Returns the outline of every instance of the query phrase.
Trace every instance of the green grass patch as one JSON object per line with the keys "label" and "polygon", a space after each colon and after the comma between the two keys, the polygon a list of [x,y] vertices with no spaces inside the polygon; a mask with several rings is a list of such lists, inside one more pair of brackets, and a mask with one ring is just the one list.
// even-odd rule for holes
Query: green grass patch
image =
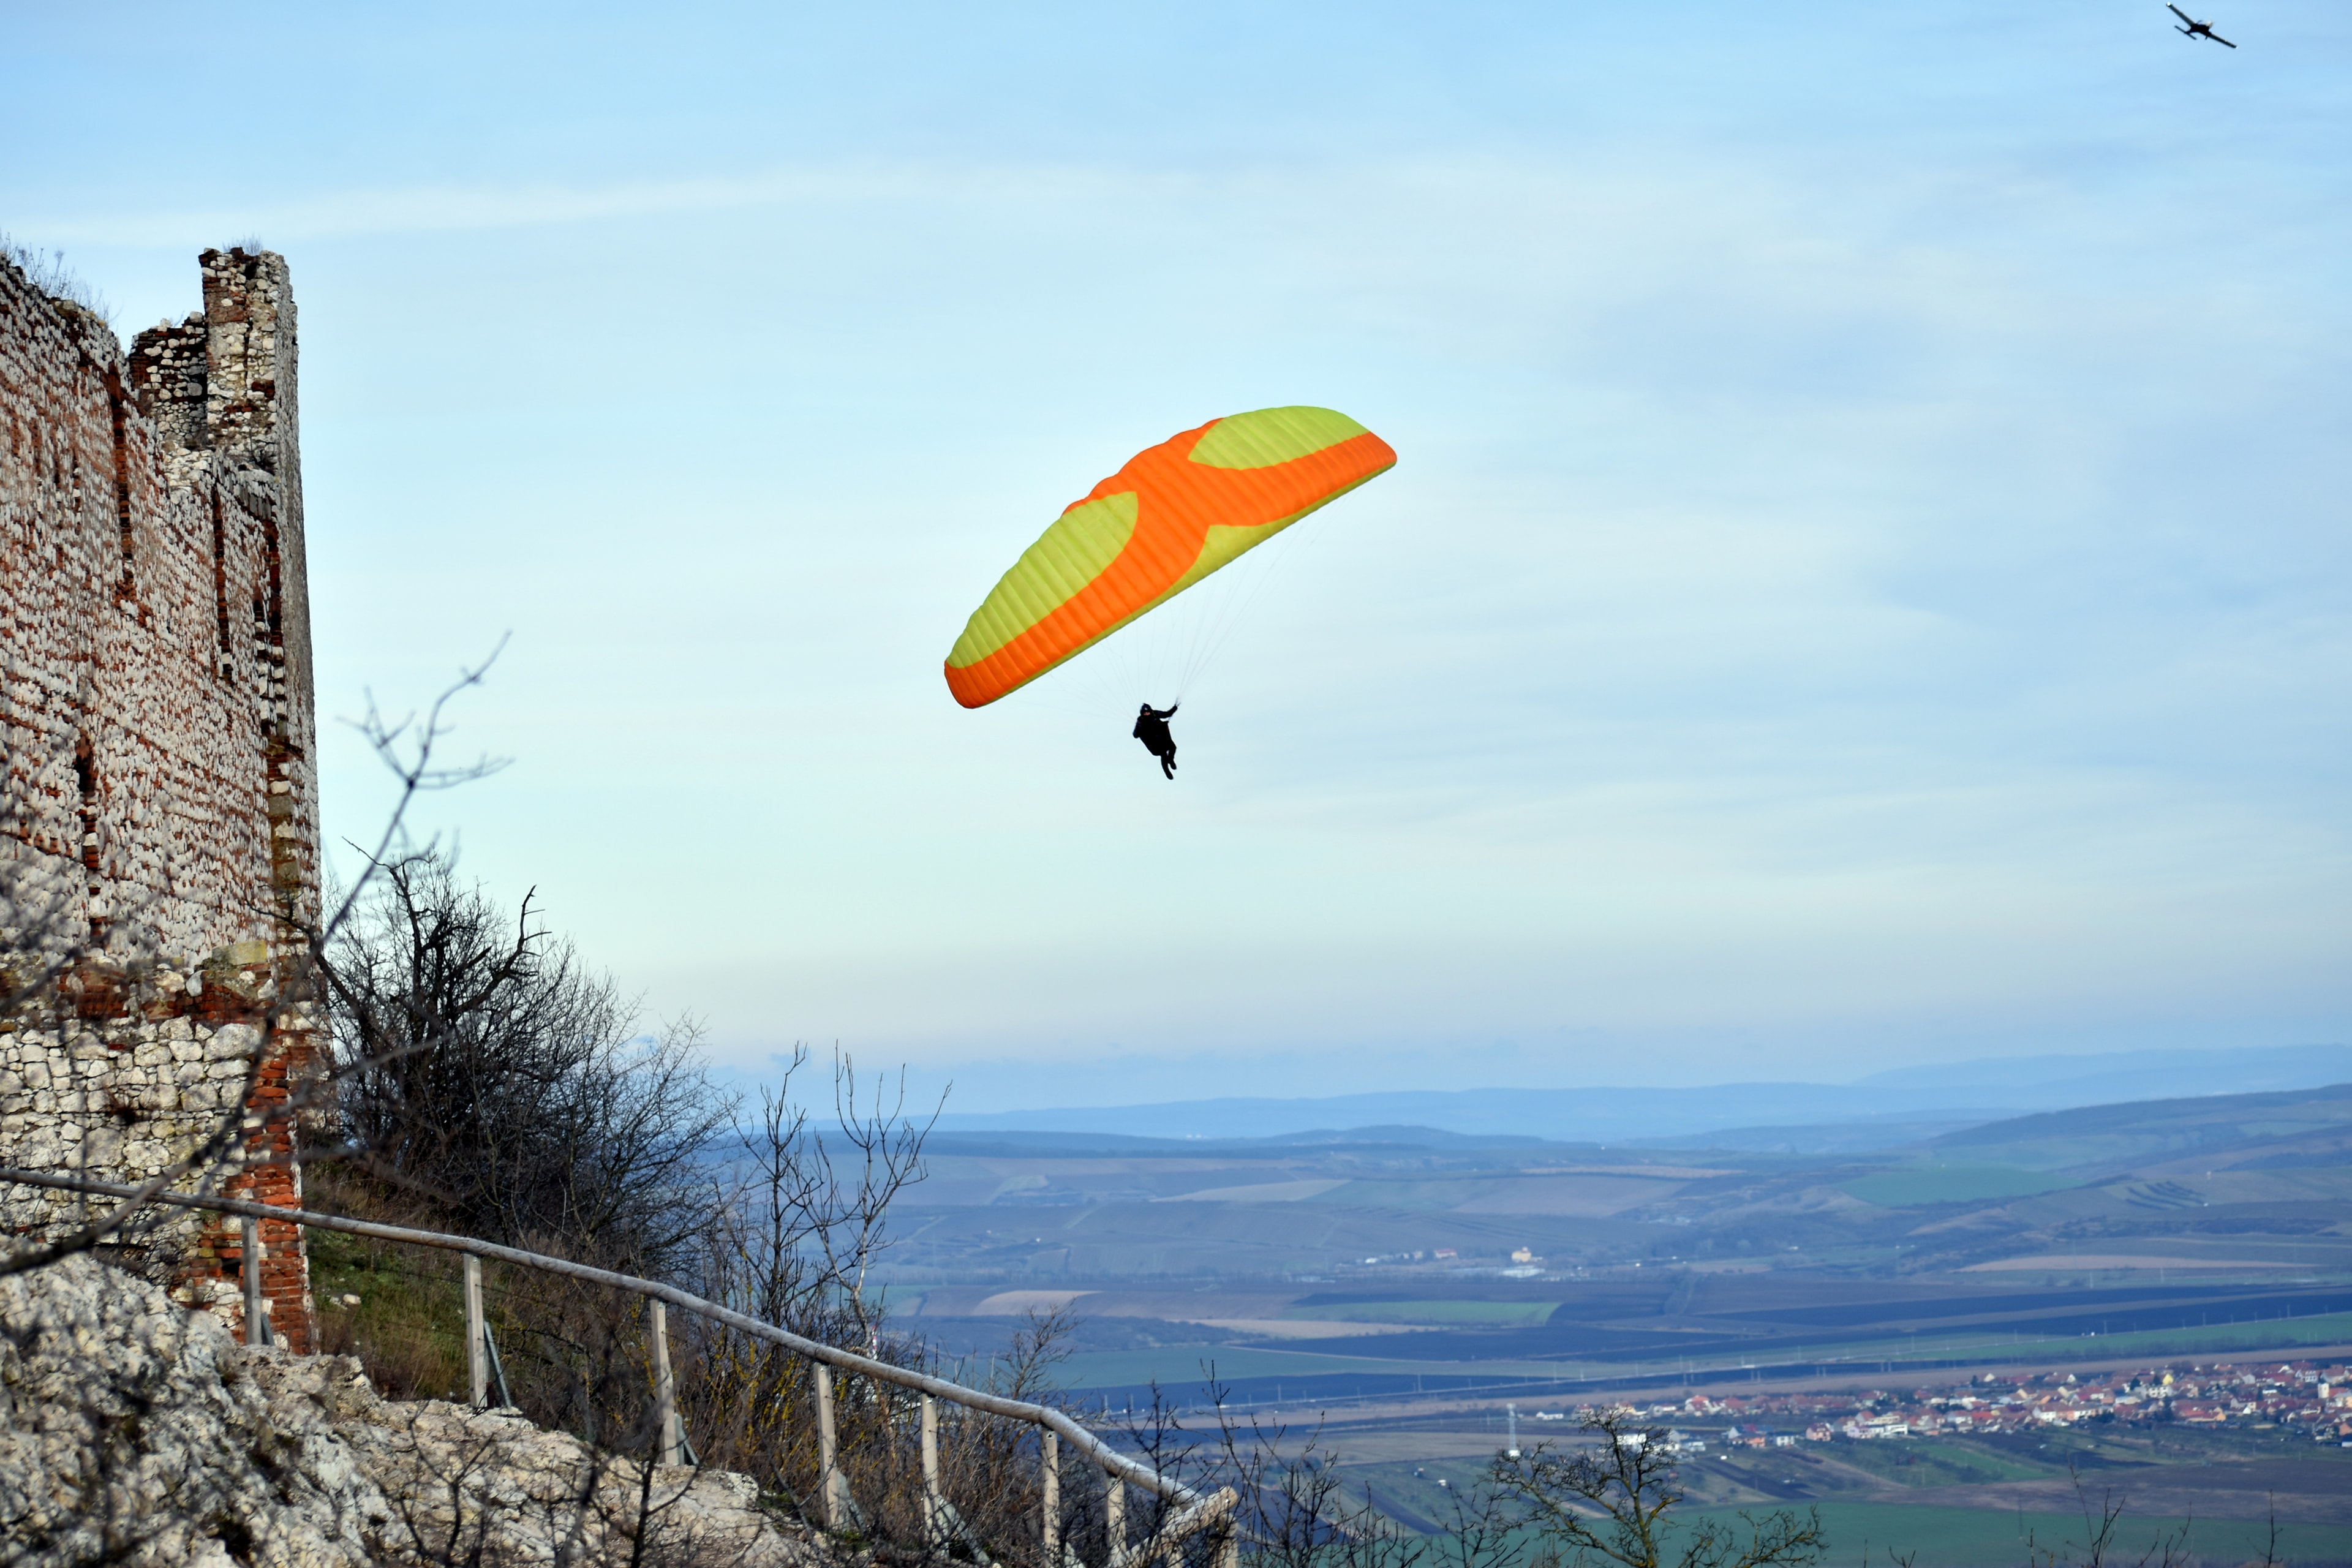
{"label": "green grass patch", "polygon": [[[1829,1542],[1824,1563],[1832,1568],[1862,1568],[1865,1548],[1874,1568],[1889,1568],[1888,1552],[1916,1556],[1916,1568],[2026,1568],[2030,1542],[2043,1554],[2055,1548],[2076,1563],[2085,1561],[2084,1519],[2075,1514],[1827,1501],[1818,1505]],[[2261,1521],[2207,1520],[2134,1512],[2127,1512],[2116,1531],[2121,1550],[2110,1549],[2110,1560],[2135,1563],[2158,1535],[2189,1525],[2188,1552],[2210,1563],[2261,1560],[2268,1526]],[[2280,1526],[2282,1556],[2288,1563],[2340,1563],[2352,1556],[2352,1526],[2286,1523]],[[1695,1511],[1738,1527],[1738,1510],[1717,1509]],[[1765,1505],[1750,1505],[1752,1514],[1771,1511]]]}
{"label": "green grass patch", "polygon": [[[2142,1356],[2157,1359],[2210,1353],[2287,1351],[2311,1346],[2352,1342],[2352,1312],[2313,1316],[2055,1340],[2025,1340],[2022,1344],[2055,1363],[2072,1357],[2088,1361]],[[1894,1341],[1882,1347],[1868,1347],[1864,1353],[1892,1353]],[[1986,1341],[1988,1348],[2000,1349],[1998,1337]],[[1922,1348],[1943,1342],[1921,1340]]]}
{"label": "green grass patch", "polygon": [[1287,1319],[1306,1321],[1444,1325],[1459,1324],[1530,1326],[1547,1321],[1559,1304],[1554,1302],[1453,1300],[1389,1301],[1291,1307],[1283,1314]]}
{"label": "green grass patch", "polygon": [[[1817,1505],[1827,1539],[1822,1568],[1895,1568],[1887,1552],[1916,1557],[1915,1568],[2029,1568],[2031,1549],[2045,1563],[2054,1551],[2063,1562],[2084,1563],[2084,1522],[2080,1513],[1830,1500],[1818,1502],[1753,1502],[1738,1508],[1686,1506],[1672,1516],[1688,1523],[1711,1519],[1738,1532],[1741,1509],[1758,1518],[1785,1508],[1800,1514]],[[2109,1561],[2134,1564],[2158,1536],[2188,1527],[2188,1554],[2209,1564],[2261,1561],[2268,1525],[2256,1521],[2188,1519],[2172,1510],[2130,1509],[2124,1515],[2109,1550]],[[1378,1502],[1423,1526],[1448,1519],[1447,1493],[1436,1485],[1442,1476],[1459,1488],[1475,1484],[1484,1466],[1472,1458],[1347,1467],[1356,1484],[1370,1483]],[[2352,1558],[2352,1526],[2282,1523],[2282,1559],[2290,1563],[2340,1563]],[[2161,1491],[2150,1471],[2133,1472],[2130,1484],[2155,1499]],[[1994,1455],[1967,1454],[1974,1464],[2007,1469]]]}
{"label": "green grass patch", "polygon": [[358,1354],[378,1389],[394,1398],[446,1398],[463,1388],[467,1367],[464,1300],[456,1258],[412,1248],[399,1248],[330,1231],[315,1230],[309,1234],[309,1260],[322,1352]]}
{"label": "green grass patch", "polygon": [[1934,1164],[1885,1171],[1842,1184],[1839,1189],[1866,1203],[1885,1208],[2027,1196],[2077,1184],[2058,1176],[2012,1167]]}
{"label": "green grass patch", "polygon": [[1900,1443],[1862,1443],[1838,1446],[1834,1456],[1839,1461],[1897,1485],[1926,1487],[2044,1479],[2063,1474],[2062,1462],[2032,1464],[1976,1443],[1934,1439],[1917,1439]]}

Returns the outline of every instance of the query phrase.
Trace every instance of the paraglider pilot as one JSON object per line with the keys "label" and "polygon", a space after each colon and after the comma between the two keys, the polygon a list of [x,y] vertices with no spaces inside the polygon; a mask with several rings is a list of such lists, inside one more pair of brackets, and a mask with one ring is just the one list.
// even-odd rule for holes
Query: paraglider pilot
{"label": "paraglider pilot", "polygon": [[1148,701],[1142,705],[1132,732],[1160,763],[1166,777],[1172,779],[1175,769],[1176,746],[1166,721],[1177,712],[1180,703],[1165,710],[1157,710]]}

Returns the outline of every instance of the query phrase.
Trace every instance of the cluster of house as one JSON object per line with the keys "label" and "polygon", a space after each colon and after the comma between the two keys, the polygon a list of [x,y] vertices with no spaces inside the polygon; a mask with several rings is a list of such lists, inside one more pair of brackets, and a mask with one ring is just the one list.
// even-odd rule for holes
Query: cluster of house
{"label": "cluster of house", "polygon": [[[1620,1414],[1652,1422],[1700,1417],[1727,1421],[1719,1434],[1669,1429],[1667,1442],[1677,1452],[1704,1452],[1709,1443],[1758,1448],[1842,1440],[1857,1441],[1982,1433],[2015,1432],[2091,1421],[2249,1426],[2298,1431],[2315,1440],[2352,1446],[2352,1367],[2302,1361],[2021,1376],[1982,1375],[1962,1385],[1916,1389],[1907,1397],[1874,1390],[1854,1394],[1800,1393],[1716,1397],[1699,1394],[1679,1403],[1619,1407]],[[1566,1413],[1538,1412],[1539,1418],[1559,1419]]]}

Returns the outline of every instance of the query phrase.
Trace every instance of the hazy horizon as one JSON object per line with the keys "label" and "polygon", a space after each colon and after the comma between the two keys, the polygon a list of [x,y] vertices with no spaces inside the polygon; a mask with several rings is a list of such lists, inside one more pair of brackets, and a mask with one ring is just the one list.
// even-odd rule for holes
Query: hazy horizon
{"label": "hazy horizon", "polygon": [[[980,1096],[910,1074],[909,1100],[924,1116],[938,1108],[940,1128],[950,1131],[1114,1131],[1150,1136],[1151,1122],[1126,1121],[1123,1112],[1192,1115],[1209,1128],[1221,1117],[1247,1119],[1254,1136],[1380,1126],[1425,1126],[1443,1131],[1486,1131],[1514,1119],[1511,1095],[1529,1096],[1528,1128],[1566,1104],[1581,1104],[1612,1116],[1666,1117],[1674,1131],[1946,1114],[1979,1120],[2076,1105],[2317,1088],[2352,1081],[2352,1043],[2294,1047],[2039,1054],[1891,1068],[1843,1079],[1777,1078],[1675,1083],[1517,1082],[1456,1086],[1376,1088],[1295,1095],[1231,1092],[1045,1100],[1036,1078],[1015,1063],[974,1074]],[[1178,1136],[1201,1136],[1187,1121]]]}

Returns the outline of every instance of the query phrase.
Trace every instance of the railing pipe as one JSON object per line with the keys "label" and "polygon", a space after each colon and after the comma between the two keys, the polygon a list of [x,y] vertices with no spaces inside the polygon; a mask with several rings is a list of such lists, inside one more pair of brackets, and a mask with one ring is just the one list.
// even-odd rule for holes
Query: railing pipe
{"label": "railing pipe", "polygon": [[502,1362],[494,1335],[485,1321],[482,1335],[490,1382],[494,1384],[498,1393],[499,1408],[509,1409],[515,1407],[503,1370]]}

